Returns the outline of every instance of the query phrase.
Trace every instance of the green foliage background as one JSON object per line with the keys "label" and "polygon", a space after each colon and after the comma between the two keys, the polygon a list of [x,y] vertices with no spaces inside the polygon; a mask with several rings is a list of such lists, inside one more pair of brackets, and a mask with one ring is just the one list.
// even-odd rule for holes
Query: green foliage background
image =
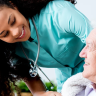
{"label": "green foliage background", "polygon": [[16,84],[21,91],[22,92],[30,92],[30,91],[26,85],[25,82],[21,81],[17,82]]}
{"label": "green foliage background", "polygon": [[52,85],[50,82],[45,82],[45,84],[48,90],[51,91],[57,91],[57,86],[54,82],[50,81],[53,83],[54,87]]}

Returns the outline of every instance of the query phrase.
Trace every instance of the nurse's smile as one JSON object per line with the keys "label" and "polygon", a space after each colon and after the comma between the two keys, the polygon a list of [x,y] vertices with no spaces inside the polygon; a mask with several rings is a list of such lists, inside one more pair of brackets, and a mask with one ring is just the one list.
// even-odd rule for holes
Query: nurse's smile
{"label": "nurse's smile", "polygon": [[26,34],[25,31],[24,27],[22,27],[22,30],[20,36],[16,39],[20,39],[24,38],[25,34]]}

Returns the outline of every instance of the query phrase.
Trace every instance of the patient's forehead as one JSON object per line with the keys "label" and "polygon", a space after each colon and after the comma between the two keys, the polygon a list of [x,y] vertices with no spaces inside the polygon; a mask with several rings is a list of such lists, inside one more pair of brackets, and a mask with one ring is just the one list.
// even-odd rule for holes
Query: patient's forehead
{"label": "patient's forehead", "polygon": [[95,40],[96,40],[96,28],[94,28],[90,33],[86,39],[86,41]]}
{"label": "patient's forehead", "polygon": [[86,44],[89,44],[94,45],[95,50],[96,48],[96,28],[92,30],[86,39]]}

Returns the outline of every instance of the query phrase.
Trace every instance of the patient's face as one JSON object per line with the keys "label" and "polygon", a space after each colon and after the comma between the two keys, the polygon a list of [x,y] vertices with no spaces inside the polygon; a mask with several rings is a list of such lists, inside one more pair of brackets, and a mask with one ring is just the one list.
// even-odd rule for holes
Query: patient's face
{"label": "patient's face", "polygon": [[88,79],[95,83],[96,83],[96,28],[94,29],[93,29],[89,35],[86,40],[86,45],[82,50],[79,55],[81,56],[79,57],[85,58],[85,62],[84,67],[83,76]]}

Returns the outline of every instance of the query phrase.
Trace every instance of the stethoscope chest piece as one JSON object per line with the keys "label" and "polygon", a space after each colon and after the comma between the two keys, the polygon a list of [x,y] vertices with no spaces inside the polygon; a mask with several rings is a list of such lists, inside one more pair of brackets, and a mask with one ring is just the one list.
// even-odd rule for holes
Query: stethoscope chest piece
{"label": "stethoscope chest piece", "polygon": [[34,70],[32,67],[29,71],[29,73],[31,77],[35,77],[37,74],[37,70]]}
{"label": "stethoscope chest piece", "polygon": [[[29,73],[31,77],[35,77],[36,76],[38,72],[37,71],[37,67],[34,65],[33,64],[35,63],[31,61],[30,60],[30,65],[31,67],[29,71]],[[32,65],[33,65],[33,66],[32,66]]]}

